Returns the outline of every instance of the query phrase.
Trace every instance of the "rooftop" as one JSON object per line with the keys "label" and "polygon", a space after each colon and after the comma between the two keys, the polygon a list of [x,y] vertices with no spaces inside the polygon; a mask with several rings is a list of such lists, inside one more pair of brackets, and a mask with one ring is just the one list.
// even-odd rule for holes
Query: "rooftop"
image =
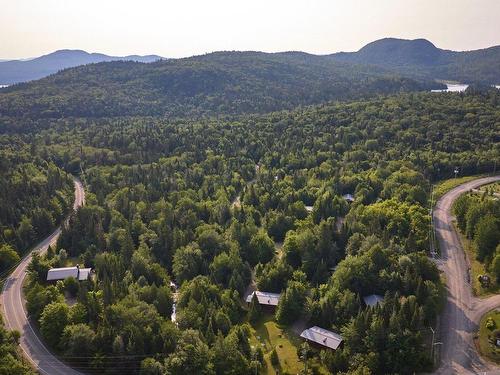
{"label": "rooftop", "polygon": [[246,300],[247,303],[250,303],[252,299],[254,294],[256,294],[258,300],[260,305],[266,305],[277,306],[280,298],[280,294],[267,292],[255,291],[248,296]]}
{"label": "rooftop", "polygon": [[310,328],[303,331],[300,336],[305,339],[316,343],[334,350],[336,350],[339,346],[343,340],[339,334],[332,332],[317,326],[314,326]]}
{"label": "rooftop", "polygon": [[363,297],[364,303],[368,306],[372,307],[377,305],[383,302],[384,298],[383,296],[375,294],[371,294],[373,295],[370,295]]}
{"label": "rooftop", "polygon": [[88,280],[92,268],[80,268],[76,266],[73,267],[53,268],[48,271],[47,276],[47,281],[62,280],[72,277],[80,281]]}
{"label": "rooftop", "polygon": [[79,281],[83,281],[88,280],[90,276],[91,268],[80,268],[79,271],[78,279]]}
{"label": "rooftop", "polygon": [[354,200],[354,196],[352,194],[348,193],[346,194],[344,194],[343,197],[346,201],[351,202],[355,201]]}

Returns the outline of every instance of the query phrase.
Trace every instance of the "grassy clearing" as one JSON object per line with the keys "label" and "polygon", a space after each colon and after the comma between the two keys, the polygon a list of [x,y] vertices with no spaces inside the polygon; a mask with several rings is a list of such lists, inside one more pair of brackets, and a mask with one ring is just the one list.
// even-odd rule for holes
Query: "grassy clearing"
{"label": "grassy clearing", "polygon": [[485,264],[481,262],[476,259],[477,254],[473,243],[462,234],[456,226],[456,223],[454,223],[454,228],[458,235],[463,248],[466,253],[469,260],[471,269],[470,272],[470,281],[474,295],[483,298],[500,292],[500,285],[497,284],[495,278],[490,275],[491,279],[491,283],[488,288],[484,288],[478,280],[478,276],[481,275],[488,274]]}
{"label": "grassy clearing", "polygon": [[[297,353],[297,348],[301,345],[301,340],[294,333],[282,328],[274,321],[274,317],[269,314],[265,314],[260,320],[252,326],[252,335],[250,339],[252,346],[260,346],[263,350],[265,354],[265,359],[267,367],[262,373],[269,374],[274,374],[287,372],[292,374],[296,374],[303,368],[303,364],[299,360]],[[270,353],[275,347],[280,363],[280,368],[275,369],[271,363],[270,358]]]}
{"label": "grassy clearing", "polygon": [[[252,330],[250,340],[250,344],[254,347],[260,346],[265,354],[266,367],[262,372],[262,374],[272,375],[277,374],[297,374],[304,368],[304,364],[300,362],[297,354],[297,350],[304,341],[299,336],[290,329],[279,326],[274,320],[274,316],[270,314],[264,314],[262,318],[252,326]],[[309,361],[309,368],[313,368],[316,374],[329,374],[320,364],[317,358]],[[270,358],[270,354],[275,347],[279,360],[279,365],[277,368],[273,367]]]}
{"label": "grassy clearing", "polygon": [[466,176],[457,178],[453,178],[441,181],[435,185],[434,194],[435,192],[435,202],[440,198],[446,193],[459,185],[473,180],[485,176],[485,173],[480,175]]}
{"label": "grassy clearing", "polygon": [[495,346],[496,337],[500,337],[500,310],[494,310],[489,312],[481,319],[478,338],[478,343],[479,349],[481,354],[491,360],[500,365],[500,347]]}

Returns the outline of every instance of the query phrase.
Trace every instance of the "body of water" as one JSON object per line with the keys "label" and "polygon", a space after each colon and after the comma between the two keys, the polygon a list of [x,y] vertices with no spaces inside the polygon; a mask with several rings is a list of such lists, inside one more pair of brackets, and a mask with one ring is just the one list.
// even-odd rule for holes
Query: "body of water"
{"label": "body of water", "polygon": [[[447,88],[448,89],[432,90],[430,91],[432,92],[463,92],[470,86],[467,84],[446,84]],[[500,89],[500,85],[490,85],[493,87]]]}
{"label": "body of water", "polygon": [[469,85],[467,84],[446,84],[447,88],[448,89],[432,90],[430,91],[432,92],[463,92],[467,89]]}

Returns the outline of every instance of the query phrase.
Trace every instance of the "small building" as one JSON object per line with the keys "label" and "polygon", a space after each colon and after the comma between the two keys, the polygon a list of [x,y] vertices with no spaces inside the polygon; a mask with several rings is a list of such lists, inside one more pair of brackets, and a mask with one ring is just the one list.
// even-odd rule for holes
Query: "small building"
{"label": "small building", "polygon": [[318,326],[314,326],[303,331],[300,336],[309,342],[325,347],[335,350],[340,346],[343,340],[341,336],[338,334],[319,327]]}
{"label": "small building", "polygon": [[363,297],[363,299],[364,303],[368,306],[373,307],[379,304],[383,303],[384,297],[380,295],[374,294]]}
{"label": "small building", "polygon": [[178,287],[174,282],[170,281],[170,285],[169,283],[170,288],[173,293],[176,293],[178,289]]}
{"label": "small building", "polygon": [[348,193],[346,194],[344,194],[343,197],[348,203],[350,203],[354,202],[354,196],[352,194]]}
{"label": "small building", "polygon": [[91,268],[81,268],[77,265],[73,267],[53,268],[48,271],[47,277],[47,281],[51,281],[64,280],[70,277],[72,277],[79,281],[84,281],[89,279],[91,272]]}
{"label": "small building", "polygon": [[252,293],[246,298],[246,303],[251,303],[254,293],[257,297],[258,301],[260,305],[277,307],[280,298],[280,294],[267,292],[256,291]]}

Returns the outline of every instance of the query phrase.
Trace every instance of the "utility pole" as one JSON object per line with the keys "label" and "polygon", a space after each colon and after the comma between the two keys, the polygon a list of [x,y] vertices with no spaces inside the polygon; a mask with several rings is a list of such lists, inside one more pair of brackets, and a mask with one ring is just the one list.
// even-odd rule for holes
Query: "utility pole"
{"label": "utility pole", "polygon": [[432,333],[432,340],[430,354],[431,358],[434,364],[433,352],[434,344],[435,333],[434,329],[430,326],[429,327]]}
{"label": "utility pole", "polygon": [[430,325],[429,328],[431,330],[432,334],[432,340],[431,347],[430,351],[431,359],[434,365],[434,347],[438,345],[443,345],[443,343],[441,342],[434,342],[435,336],[435,332],[434,330]]}
{"label": "utility pole", "polygon": [[[438,345],[443,345],[443,343],[441,342],[437,342],[433,344],[433,348],[434,347]],[[432,359],[434,364],[434,356],[433,358]],[[433,357],[434,355],[434,353],[433,351]]]}
{"label": "utility pole", "polygon": [[433,214],[434,196],[435,188],[434,190],[435,185],[431,185],[430,198],[430,202],[429,213],[430,217],[429,234],[429,247],[432,258],[434,258],[436,254],[435,247],[435,240],[434,227]]}

